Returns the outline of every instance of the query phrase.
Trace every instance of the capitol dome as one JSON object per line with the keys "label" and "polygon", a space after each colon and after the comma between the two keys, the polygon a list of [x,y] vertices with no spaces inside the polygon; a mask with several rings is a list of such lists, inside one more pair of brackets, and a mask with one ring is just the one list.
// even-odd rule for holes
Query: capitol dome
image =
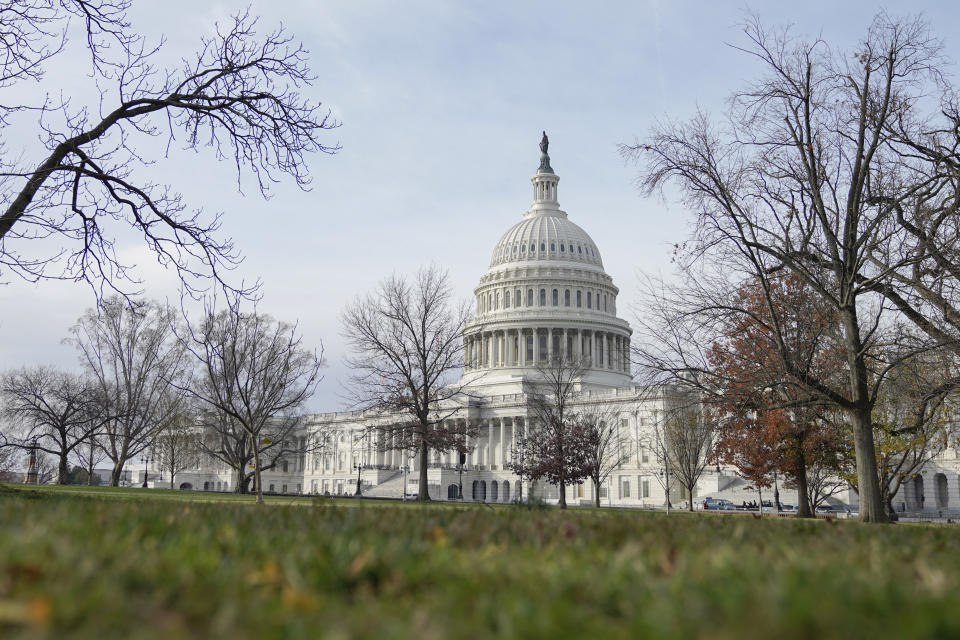
{"label": "capitol dome", "polygon": [[495,245],[488,270],[475,290],[477,313],[464,330],[466,371],[481,373],[483,382],[505,382],[529,375],[542,365],[559,356],[583,361],[587,369],[583,382],[588,385],[622,386],[630,382],[629,350],[631,330],[628,323],[616,316],[616,299],[619,291],[604,270],[600,251],[590,236],[561,210],[557,198],[559,177],[552,169],[547,151],[548,141],[544,133],[540,167],[532,179],[534,201],[519,222],[506,231]]}

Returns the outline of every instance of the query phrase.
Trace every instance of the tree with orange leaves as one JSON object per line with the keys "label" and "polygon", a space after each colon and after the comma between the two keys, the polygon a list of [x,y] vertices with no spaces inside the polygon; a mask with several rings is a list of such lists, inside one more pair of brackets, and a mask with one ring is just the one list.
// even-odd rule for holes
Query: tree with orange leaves
{"label": "tree with orange leaves", "polygon": [[[838,320],[836,313],[807,292],[804,283],[794,274],[741,287],[735,306],[745,312],[731,317],[721,328],[721,336],[708,351],[714,389],[712,410],[720,416],[714,455],[719,462],[734,465],[742,476],[759,487],[770,486],[770,473],[779,472],[790,477],[797,483],[799,496],[798,516],[812,517],[811,498],[807,481],[808,468],[813,464],[837,466],[837,454],[842,443],[838,431],[830,419],[829,409],[806,388],[802,377],[822,379],[843,374],[845,362],[834,338]],[[791,359],[792,369],[800,374],[789,374],[783,364],[784,353]]]}

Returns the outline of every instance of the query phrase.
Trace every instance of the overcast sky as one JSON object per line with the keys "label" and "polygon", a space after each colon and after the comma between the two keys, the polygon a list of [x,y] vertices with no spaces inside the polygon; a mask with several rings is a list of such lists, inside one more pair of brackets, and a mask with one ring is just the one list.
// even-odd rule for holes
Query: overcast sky
{"label": "overcast sky", "polygon": [[[448,268],[459,295],[467,298],[487,268],[493,246],[531,203],[530,177],[538,167],[540,131],[549,132],[551,164],[560,176],[560,206],[593,237],[621,295],[620,314],[632,322],[639,272],[669,272],[670,245],[684,239],[690,219],[677,204],[639,196],[633,182],[636,172],[618,157],[616,145],[642,138],[657,118],[685,118],[697,107],[718,114],[728,94],[757,73],[751,58],[729,46],[746,43],[738,25],[747,5],[731,2],[485,2],[423,1],[386,2],[285,0],[251,3],[264,28],[285,24],[307,47],[317,80],[311,91],[342,123],[325,141],[343,146],[338,155],[312,157],[313,189],[302,193],[291,183],[277,185],[270,200],[261,199],[251,184],[239,195],[235,173],[205,152],[160,158],[147,178],[181,190],[189,206],[224,212],[224,233],[233,237],[247,258],[234,277],[264,280],[262,311],[300,324],[307,344],[324,347],[329,366],[311,407],[319,412],[342,409],[338,387],[345,374],[338,316],[344,304],[392,272],[407,274],[430,262]],[[2,275],[0,290],[0,370],[29,363],[78,367],[74,350],[60,342],[94,296],[84,284],[26,284]],[[894,14],[921,9],[945,42],[949,57],[960,60],[957,38],[958,16],[951,2],[887,3],[809,0],[749,4],[767,24],[793,23],[799,33],[821,35],[836,47],[852,47],[881,6]],[[159,2],[136,1],[131,17],[135,29],[152,38],[166,37],[161,62],[171,63],[193,51],[200,38],[245,3],[167,0]],[[77,103],[94,96],[81,59],[58,62],[45,81],[44,90],[62,90]],[[176,298],[176,283],[136,244],[121,247],[122,255],[137,262],[147,297]],[[27,158],[40,157],[34,128],[5,133]]]}

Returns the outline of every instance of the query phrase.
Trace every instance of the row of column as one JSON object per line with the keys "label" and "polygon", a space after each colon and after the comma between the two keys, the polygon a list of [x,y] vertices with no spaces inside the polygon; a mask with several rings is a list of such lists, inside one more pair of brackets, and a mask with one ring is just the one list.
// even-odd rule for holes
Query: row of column
{"label": "row of column", "polygon": [[[474,432],[473,436],[466,436],[464,444],[467,451],[467,467],[505,470],[513,460],[513,452],[516,448],[518,438],[523,438],[524,428],[524,417],[499,417],[474,420],[454,419],[449,421],[448,427],[456,428],[465,433]],[[410,453],[404,450],[390,448],[393,434],[386,433],[384,445],[385,449],[375,453],[376,464],[397,467],[409,464],[412,470],[419,470],[419,460],[417,456],[410,457]],[[455,449],[445,452],[432,452],[431,462],[453,467],[459,463],[459,452]]]}
{"label": "row of column", "polygon": [[552,361],[555,356],[577,359],[584,357],[593,368],[603,368],[626,373],[630,373],[630,338],[610,332],[562,328],[521,328],[482,332],[465,336],[465,365],[467,369],[491,368],[515,366],[528,366]]}

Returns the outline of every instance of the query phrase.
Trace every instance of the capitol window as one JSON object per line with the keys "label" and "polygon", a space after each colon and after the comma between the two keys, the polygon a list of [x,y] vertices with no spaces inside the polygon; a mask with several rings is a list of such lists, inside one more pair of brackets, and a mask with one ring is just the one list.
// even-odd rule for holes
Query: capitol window
{"label": "capitol window", "polygon": [[587,307],[588,309],[592,308],[592,292],[587,291]]}
{"label": "capitol window", "polygon": [[527,305],[528,307],[533,306],[533,301],[534,295],[533,290],[531,287],[527,292]]}
{"label": "capitol window", "polygon": [[516,289],[515,294],[515,302],[514,306],[516,307],[520,307],[522,302],[522,294],[520,289]]}
{"label": "capitol window", "polygon": [[583,250],[582,252],[582,247],[578,245],[577,250],[578,250],[578,254],[581,254],[582,256]]}
{"label": "capitol window", "polygon": [[540,250],[541,252],[545,251],[545,243],[541,243],[540,246]]}
{"label": "capitol window", "polygon": [[552,296],[552,303],[554,307],[558,306],[559,302],[559,294],[557,289],[553,289]]}
{"label": "capitol window", "polygon": [[521,253],[525,253],[526,251],[526,245],[522,245],[521,248]]}
{"label": "capitol window", "polygon": [[550,247],[551,252],[555,252],[556,250],[555,243],[551,243]]}
{"label": "capitol window", "polygon": [[542,307],[546,306],[546,290],[544,289],[540,289],[539,298],[539,305]]}
{"label": "capitol window", "polygon": [[503,298],[504,302],[504,307],[509,309],[510,305],[510,295],[509,290],[504,290]]}
{"label": "capitol window", "polygon": [[563,252],[565,251],[565,247],[562,243],[560,246],[560,251]]}
{"label": "capitol window", "polygon": [[578,290],[576,293],[576,307],[578,308],[582,307],[582,292]]}
{"label": "capitol window", "polygon": [[564,295],[564,306],[569,307],[570,305],[570,290],[566,288]]}

